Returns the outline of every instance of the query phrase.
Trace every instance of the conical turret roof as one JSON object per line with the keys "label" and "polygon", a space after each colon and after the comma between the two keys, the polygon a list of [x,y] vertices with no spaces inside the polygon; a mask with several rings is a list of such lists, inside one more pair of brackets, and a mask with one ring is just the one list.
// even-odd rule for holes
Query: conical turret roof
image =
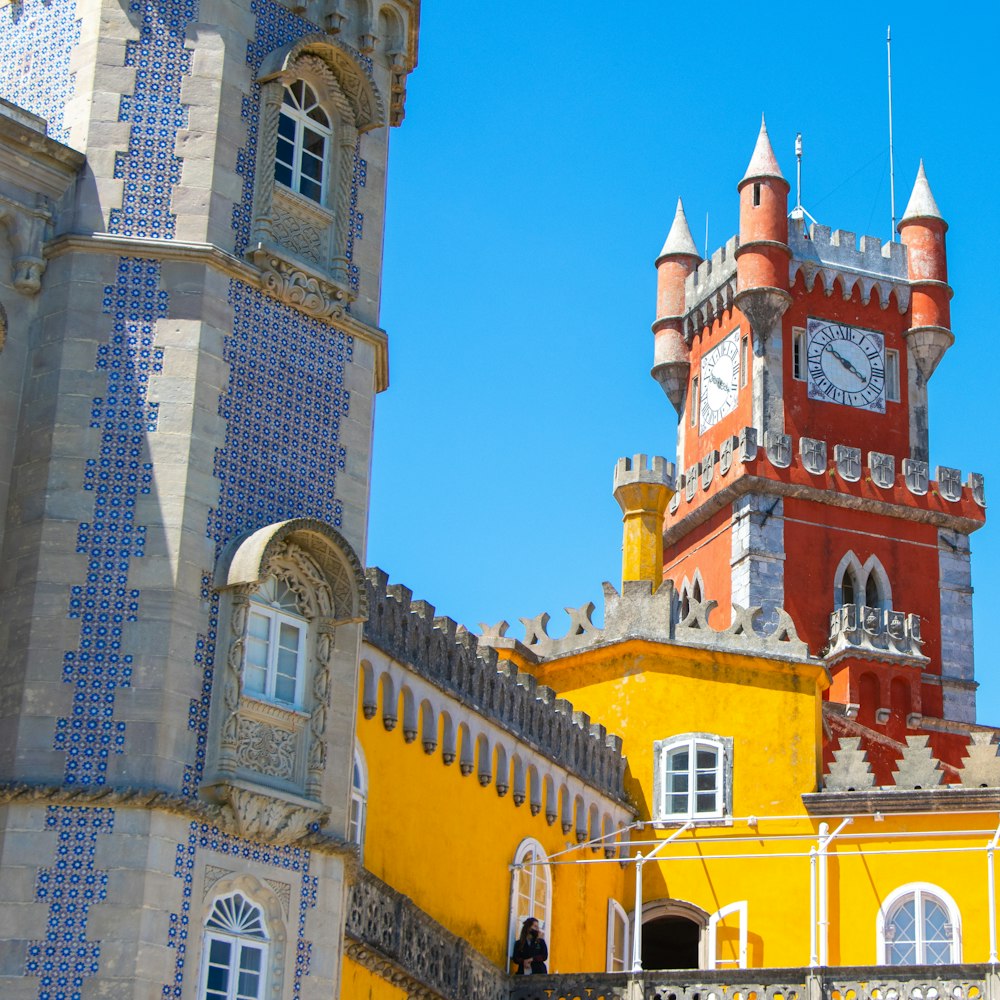
{"label": "conical turret roof", "polygon": [[690,231],[681,199],[678,199],[675,216],[665,242],[657,259],[670,255],[685,255],[700,257]]}
{"label": "conical turret roof", "polygon": [[929,185],[922,160],[921,159],[912,192],[906,208],[903,214],[900,224],[912,219],[923,218],[935,218],[944,221]]}
{"label": "conical turret roof", "polygon": [[755,178],[767,177],[784,178],[776,159],[768,134],[765,119],[762,114],[761,127],[751,159],[743,178],[743,182]]}

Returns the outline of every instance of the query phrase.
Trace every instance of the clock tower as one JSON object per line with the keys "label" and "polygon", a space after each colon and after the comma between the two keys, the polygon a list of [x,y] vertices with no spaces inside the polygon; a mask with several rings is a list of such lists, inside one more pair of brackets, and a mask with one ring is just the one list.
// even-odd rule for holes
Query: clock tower
{"label": "clock tower", "polygon": [[702,600],[716,601],[715,628],[729,622],[734,606],[759,607],[766,621],[776,607],[785,607],[813,655],[824,659],[832,677],[827,715],[856,735],[871,734],[869,751],[876,769],[890,765],[907,736],[926,734],[942,760],[975,718],[969,535],[985,522],[983,477],[929,462],[927,383],[954,337],[951,333],[945,240],[946,226],[921,165],[895,242],[817,226],[788,211],[788,190],[763,123],[747,170],[739,185],[740,231],[706,261],[699,258],[680,203],[657,265],[658,281],[653,374],[678,413],[678,489],[665,516],[664,577],[674,582],[683,610]]}

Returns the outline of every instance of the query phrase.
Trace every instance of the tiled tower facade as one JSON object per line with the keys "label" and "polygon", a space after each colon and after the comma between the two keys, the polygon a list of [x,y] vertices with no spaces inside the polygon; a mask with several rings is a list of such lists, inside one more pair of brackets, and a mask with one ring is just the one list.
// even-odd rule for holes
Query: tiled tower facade
{"label": "tiled tower facade", "polygon": [[415,64],[419,0],[132,0],[16,0],[0,8],[0,439],[0,885],[0,993],[10,998],[193,997],[241,972],[266,997],[329,997],[339,990],[353,747],[374,397],[387,383],[386,335],[378,326],[388,129],[402,120],[406,77]]}

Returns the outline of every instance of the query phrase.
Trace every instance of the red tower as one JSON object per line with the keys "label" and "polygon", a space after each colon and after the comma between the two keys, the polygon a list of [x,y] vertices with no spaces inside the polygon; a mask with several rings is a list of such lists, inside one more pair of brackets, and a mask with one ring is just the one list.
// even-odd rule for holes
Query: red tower
{"label": "red tower", "polygon": [[665,520],[664,576],[674,581],[682,601],[713,599],[720,620],[729,620],[733,606],[760,607],[765,617],[784,606],[813,654],[824,659],[832,676],[827,719],[833,730],[863,737],[877,774],[886,777],[908,736],[927,733],[939,758],[953,760],[975,718],[969,535],[985,521],[982,477],[928,464],[927,382],[951,342],[944,223],[921,166],[899,229],[902,242],[881,241],[788,218],[788,190],[763,123],[746,174],[739,183],[740,232],[708,260],[699,261],[680,206],[658,264],[655,376],[678,411],[678,466],[683,475]]}

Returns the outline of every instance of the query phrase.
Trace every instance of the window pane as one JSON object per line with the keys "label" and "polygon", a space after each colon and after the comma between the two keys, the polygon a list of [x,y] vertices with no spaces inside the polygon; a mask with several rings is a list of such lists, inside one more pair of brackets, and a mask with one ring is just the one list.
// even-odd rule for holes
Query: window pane
{"label": "window pane", "polygon": [[673,794],[668,797],[668,812],[673,815],[686,814],[688,810],[688,799],[686,794],[682,795]]}
{"label": "window pane", "polygon": [[286,165],[291,169],[294,164],[294,143],[284,139],[279,139],[276,148],[276,161],[282,165]]}
{"label": "window pane", "polygon": [[716,772],[714,770],[707,772],[697,772],[696,788],[698,792],[710,792],[714,793],[716,789]]}
{"label": "window pane", "polygon": [[699,792],[696,796],[696,812],[701,813],[710,813],[716,811],[716,796],[714,792]]}
{"label": "window pane", "polygon": [[934,943],[928,942],[926,946],[926,957],[923,964],[949,964],[951,961],[951,947],[949,942]]}
{"label": "window pane", "polygon": [[311,199],[317,202],[321,201],[322,195],[321,186],[316,182],[304,177],[300,179],[299,190],[302,195]]}
{"label": "window pane", "polygon": [[279,645],[281,649],[295,652],[299,649],[301,630],[298,626],[285,622],[281,622],[279,630]]}
{"label": "window pane", "polygon": [[717,765],[717,754],[715,750],[710,748],[699,747],[697,751],[697,767],[700,769],[715,769]]}
{"label": "window pane", "polygon": [[290,704],[294,704],[295,700],[295,679],[279,676],[276,679],[274,696],[276,700]]}
{"label": "window pane", "polygon": [[303,149],[310,154],[318,159],[322,160],[324,156],[326,145],[326,139],[324,136],[313,129],[307,127],[303,129]]}
{"label": "window pane", "polygon": [[687,772],[689,765],[689,751],[687,747],[684,747],[671,752],[668,758],[668,770],[674,772],[682,771]]}
{"label": "window pane", "polygon": [[671,794],[687,793],[689,785],[689,776],[686,772],[669,774],[668,789]]}
{"label": "window pane", "polygon": [[244,671],[244,690],[251,694],[263,695],[265,693],[266,677],[266,671],[262,668],[254,666],[248,662],[245,666]]}
{"label": "window pane", "polygon": [[290,143],[294,144],[296,128],[296,124],[293,118],[288,114],[283,112],[279,114],[278,129],[278,136]]}
{"label": "window pane", "polygon": [[916,964],[916,948],[915,944],[909,943],[901,943],[893,942],[888,951],[888,964],[905,965]]}
{"label": "window pane", "polygon": [[308,116],[312,119],[328,129],[330,128],[330,122],[328,117],[324,110],[321,107],[317,106],[308,111]]}
{"label": "window pane", "polygon": [[291,168],[276,162],[275,167],[275,180],[279,183],[287,187],[292,187],[292,175]]}

